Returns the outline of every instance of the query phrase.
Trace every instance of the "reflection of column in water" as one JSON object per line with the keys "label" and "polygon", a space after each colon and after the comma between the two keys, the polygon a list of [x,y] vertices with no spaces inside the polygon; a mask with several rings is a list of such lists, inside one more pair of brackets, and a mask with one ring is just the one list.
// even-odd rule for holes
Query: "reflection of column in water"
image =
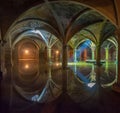
{"label": "reflection of column in water", "polygon": [[118,74],[118,64],[117,61],[115,65],[117,66],[115,66],[116,70],[116,72],[115,77],[116,75],[115,80],[117,84]]}
{"label": "reflection of column in water", "polygon": [[109,65],[108,60],[105,64],[105,71],[108,76],[108,67]]}
{"label": "reflection of column in water", "polygon": [[[50,95],[52,95],[54,99],[55,98],[58,96],[58,90],[60,92],[61,89],[59,85],[58,85],[52,80],[51,71],[51,65],[49,65],[48,70],[49,77],[45,86],[41,93],[38,95],[33,96],[32,99],[33,101],[44,102],[46,101],[46,99],[49,99]],[[48,101],[50,100],[47,100]]]}
{"label": "reflection of column in water", "polygon": [[116,82],[117,84],[118,74],[118,46],[116,46],[116,64],[115,62],[116,68]]}
{"label": "reflection of column in water", "polygon": [[47,79],[51,79],[52,77],[51,73],[52,69],[51,71],[51,65],[49,65],[48,70],[48,74],[49,78]]}
{"label": "reflection of column in water", "polygon": [[107,47],[106,46],[105,51],[106,55],[105,53],[106,57],[105,55],[106,59],[105,59],[107,63],[109,59],[109,48]]}
{"label": "reflection of column in water", "polygon": [[67,54],[68,56],[67,51],[67,44],[65,44],[65,41],[62,46],[62,80],[63,84],[62,89],[63,93],[66,93],[67,91],[67,63],[68,59]]}
{"label": "reflection of column in water", "polygon": [[74,72],[76,75],[77,71],[77,66],[75,62],[74,68]]}
{"label": "reflection of column in water", "polygon": [[48,47],[48,61],[50,65],[51,62],[51,47]]}
{"label": "reflection of column in water", "polygon": [[116,65],[118,62],[118,46],[116,46]]}
{"label": "reflection of column in water", "polygon": [[109,48],[107,46],[105,49],[105,56],[106,54],[105,58],[106,57],[105,61],[106,59],[105,67],[105,71],[108,76],[110,76],[108,74],[108,70],[109,62],[108,64],[109,58]]}
{"label": "reflection of column in water", "polygon": [[65,70],[61,70],[63,71],[62,74],[62,92],[65,93],[67,92],[67,69]]}
{"label": "reflection of column in water", "polygon": [[93,82],[94,81],[95,83],[96,79],[96,74],[94,70],[94,66],[95,67],[93,63],[92,66],[92,70],[90,74],[90,81]]}
{"label": "reflection of column in water", "polygon": [[92,54],[92,60],[95,60],[95,46],[92,42],[91,46]]}
{"label": "reflection of column in water", "polygon": [[99,85],[100,81],[101,71],[100,72],[101,66],[98,66],[97,64],[96,69],[96,81]]}
{"label": "reflection of column in water", "polygon": [[10,67],[11,71],[11,77],[10,90],[10,97],[9,106],[12,107],[13,97],[13,86],[14,82],[13,77],[13,59],[14,61],[13,56],[13,51],[11,50],[10,52],[11,56],[11,60],[10,58],[11,64],[11,69]]}

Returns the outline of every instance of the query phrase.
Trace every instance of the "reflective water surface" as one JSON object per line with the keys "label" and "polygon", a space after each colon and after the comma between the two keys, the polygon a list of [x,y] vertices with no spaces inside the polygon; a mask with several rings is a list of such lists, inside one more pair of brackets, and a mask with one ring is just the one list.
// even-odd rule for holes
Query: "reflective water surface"
{"label": "reflective water surface", "polygon": [[[11,77],[7,77],[10,75],[6,75],[6,77],[3,81],[2,86],[2,94],[3,108],[8,105],[8,111],[12,113],[21,113],[26,111],[26,110],[32,113],[31,106],[34,106],[34,109],[38,111],[42,113],[47,113],[49,112],[37,110],[38,108],[42,107],[43,110],[43,104],[50,105],[48,106],[52,105],[52,103],[56,110],[57,110],[61,113],[68,113],[64,111],[66,105],[70,107],[71,105],[75,107],[71,108],[69,112],[73,110],[78,105],[82,106],[82,109],[87,105],[88,109],[92,109],[92,111],[98,109],[96,106],[100,96],[100,92],[99,88],[100,88],[97,82],[97,77],[99,74],[100,78],[100,84],[101,88],[106,89],[110,89],[112,85],[116,82],[117,77],[117,73],[116,63],[112,62],[113,63],[103,63],[101,67],[99,69],[99,73],[97,73],[97,67],[95,64],[91,63],[82,62],[74,63],[68,63],[68,69],[64,72],[62,71],[61,64],[60,62],[55,62],[49,65],[50,64],[39,64],[39,61],[35,60],[19,60],[11,69]],[[62,108],[63,107],[61,112],[54,104],[54,103],[58,102]],[[76,112],[73,113],[81,113],[81,110],[82,111],[80,107],[78,107]],[[51,107],[50,113],[54,113],[55,113],[55,109],[54,112],[52,112],[52,108]],[[91,104],[94,100],[94,104],[92,106]],[[49,107],[45,108],[45,109],[49,109]],[[60,102],[64,101],[62,104]],[[18,111],[20,112],[15,112]]]}

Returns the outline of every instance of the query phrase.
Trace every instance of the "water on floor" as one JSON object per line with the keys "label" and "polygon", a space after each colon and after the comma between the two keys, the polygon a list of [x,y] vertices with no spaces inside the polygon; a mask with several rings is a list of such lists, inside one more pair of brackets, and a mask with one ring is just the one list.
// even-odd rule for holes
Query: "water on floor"
{"label": "water on floor", "polygon": [[68,63],[68,67],[66,71],[62,71],[61,64],[60,62],[56,62],[52,64],[48,65],[49,64],[41,64],[36,60],[19,60],[19,62],[15,64],[14,64],[13,68],[9,67],[11,73],[4,73],[4,75],[3,79],[1,83],[1,111],[0,113],[95,113],[103,113],[107,112],[112,113],[120,113],[119,104],[120,98],[119,94],[116,93],[111,90],[113,84],[116,82],[117,78],[117,70],[116,63],[113,62],[109,63],[103,63],[101,67],[98,68],[95,64],[91,63],[80,62],[74,63]]}

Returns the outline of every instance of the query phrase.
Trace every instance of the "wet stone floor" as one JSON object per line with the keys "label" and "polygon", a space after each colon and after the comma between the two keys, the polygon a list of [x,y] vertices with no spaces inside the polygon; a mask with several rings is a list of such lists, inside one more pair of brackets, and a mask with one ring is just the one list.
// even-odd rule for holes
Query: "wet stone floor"
{"label": "wet stone floor", "polygon": [[[117,74],[117,68],[115,63],[112,63],[104,64],[98,69],[95,64],[82,62],[76,63],[68,63],[68,68],[66,71],[62,71],[61,64],[62,63],[57,62],[51,65],[52,66],[42,65],[42,66],[37,64],[37,61],[20,61],[18,65],[17,63],[13,68],[8,68],[10,73],[9,73],[5,71],[3,74],[3,78],[0,83],[0,113],[120,113],[120,94],[112,90],[112,85],[116,82]],[[100,76],[99,78],[97,77]]]}

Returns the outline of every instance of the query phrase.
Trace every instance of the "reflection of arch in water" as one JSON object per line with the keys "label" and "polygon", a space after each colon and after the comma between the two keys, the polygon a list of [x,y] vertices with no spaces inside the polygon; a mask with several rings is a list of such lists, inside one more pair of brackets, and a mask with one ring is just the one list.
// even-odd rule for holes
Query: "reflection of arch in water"
{"label": "reflection of arch in water", "polygon": [[[70,67],[71,69],[72,70],[73,70],[75,77],[80,83],[85,84],[89,86],[90,84],[93,85],[90,83],[96,83],[96,75],[97,77],[95,70],[95,66],[96,65],[92,64],[92,69],[90,73],[86,76],[85,76],[77,69],[76,64],[74,67]],[[116,72],[115,79],[113,80],[109,83],[101,83],[101,86],[104,87],[108,87],[113,85],[117,80],[117,74]],[[109,77],[109,73],[104,72],[108,75],[105,75]],[[101,75],[101,79],[104,79],[102,77]],[[116,71],[117,73],[117,69],[116,67]],[[116,66],[117,68],[117,65]]]}
{"label": "reflection of arch in water", "polygon": [[43,103],[51,101],[58,97],[61,93],[62,92],[60,86],[56,85],[56,84],[52,79],[48,79],[46,84],[44,88],[42,90],[40,94],[39,90],[37,90],[33,92],[27,92],[25,91],[20,87],[16,85],[14,85],[14,86],[16,90],[21,96],[27,100],[31,101],[40,102],[38,103]]}
{"label": "reflection of arch in water", "polygon": [[[115,72],[116,70],[116,74],[113,76],[115,76],[114,80],[109,83],[106,84],[104,83],[101,84],[102,87],[107,87],[111,86],[115,83],[117,82],[117,74],[118,76],[117,71],[118,73],[117,69],[118,71],[117,65],[117,63],[115,68],[116,68]],[[107,78],[109,75],[108,71],[109,72],[108,68],[108,64],[106,64],[107,66],[106,70],[105,68],[105,72],[107,75],[106,74]]]}
{"label": "reflection of arch in water", "polygon": [[[28,83],[31,87],[32,85],[34,82],[34,81],[40,81],[41,79],[41,78],[40,74],[43,74],[39,72],[41,71],[39,71],[39,67],[36,65],[36,61],[35,64],[33,62],[30,69],[26,69],[24,72],[23,69],[21,70],[18,68],[25,68],[22,66],[20,67],[19,65],[15,66],[17,65],[13,65],[12,70],[12,80],[14,81],[11,81],[18,85],[21,86],[26,83],[27,85]],[[36,68],[32,68],[34,64],[35,65],[37,66]],[[26,61],[22,61],[23,63]],[[27,61],[27,62],[31,63],[28,61]],[[35,82],[35,84],[36,83],[38,82]]]}
{"label": "reflection of arch in water", "polygon": [[[48,80],[43,90],[40,95],[37,95],[33,96],[31,100],[34,101],[40,102],[40,103],[44,102],[48,102],[53,100],[58,97],[61,93],[62,92],[60,86],[56,85],[56,84],[52,79],[48,79]],[[53,98],[50,98],[51,97]]]}
{"label": "reflection of arch in water", "polygon": [[88,79],[89,75],[89,74],[86,76],[85,76],[76,68],[76,64],[74,67],[69,67],[72,69],[70,70],[74,70],[72,71],[76,74],[74,74],[76,79],[81,83],[84,84],[82,83],[86,84],[89,83],[90,80]]}
{"label": "reflection of arch in water", "polygon": [[28,92],[26,91],[22,88],[16,85],[14,85],[14,86],[17,91],[17,93],[18,91],[20,95],[26,99],[30,101],[33,101],[41,103],[53,101],[55,99],[61,94],[62,90],[61,91],[61,86],[56,84],[52,79],[51,72],[51,66],[50,68],[49,66],[48,71],[49,76],[46,84],[42,89],[41,91],[39,90],[37,90],[33,92]]}

